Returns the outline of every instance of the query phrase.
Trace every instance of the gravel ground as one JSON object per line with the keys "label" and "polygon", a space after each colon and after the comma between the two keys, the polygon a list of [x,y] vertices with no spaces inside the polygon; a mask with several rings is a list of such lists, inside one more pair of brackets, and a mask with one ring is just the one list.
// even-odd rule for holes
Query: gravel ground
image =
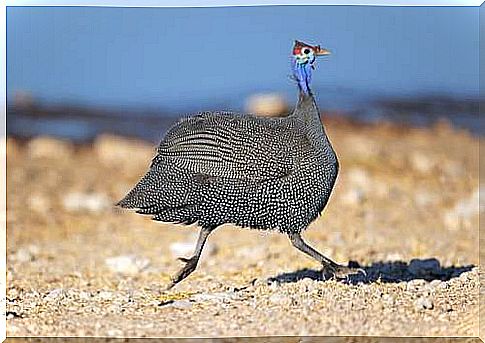
{"label": "gravel ground", "polygon": [[154,151],[150,144],[105,135],[90,145],[74,146],[69,143],[44,137],[25,142],[8,138],[7,261],[7,335],[15,336],[209,337],[323,335],[446,336],[478,336],[478,179],[478,139],[443,124],[431,129],[404,129],[389,125],[365,126],[329,120],[327,130],[340,157],[342,169],[335,191],[323,215],[313,223],[305,234],[308,241],[328,256],[343,263],[350,261],[366,270],[367,277],[357,276],[344,280],[323,280],[317,263],[294,249],[283,235],[224,226],[211,236],[197,271],[169,292],[163,290],[172,274],[181,266],[175,257],[191,255],[198,228],[159,223],[127,211],[113,209],[112,204],[121,198],[146,170]]}
{"label": "gravel ground", "polygon": [[[128,339],[108,338],[89,338],[88,342],[97,343],[110,343],[124,341],[132,343],[230,343],[318,343],[322,342],[329,343],[478,343],[482,341],[477,338],[419,338],[397,337],[330,337],[245,337],[223,338],[167,338],[163,339],[137,338]],[[64,337],[60,338],[9,338],[6,343],[56,343],[60,341],[64,342],[75,343],[79,342],[80,338],[71,338]]]}

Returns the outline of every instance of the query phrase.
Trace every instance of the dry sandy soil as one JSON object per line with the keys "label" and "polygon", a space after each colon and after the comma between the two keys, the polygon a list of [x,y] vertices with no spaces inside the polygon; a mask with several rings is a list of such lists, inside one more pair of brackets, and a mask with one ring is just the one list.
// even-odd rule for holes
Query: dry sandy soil
{"label": "dry sandy soil", "polygon": [[[478,338],[427,338],[421,337],[417,338],[399,337],[305,337],[242,337],[220,338],[167,338],[163,339],[157,338],[133,338],[129,339],[109,338],[89,338],[86,342],[97,343],[110,343],[123,341],[128,343],[223,343],[322,343],[320,342],[329,343],[478,343],[483,342]],[[9,338],[6,343],[49,343],[67,342],[77,343],[82,339],[76,338],[59,337],[39,338],[27,337],[29,338]]]}
{"label": "dry sandy soil", "polygon": [[398,128],[388,125],[365,126],[330,120],[326,128],[341,159],[341,173],[330,202],[320,218],[311,225],[305,234],[308,241],[328,256],[342,263],[350,261],[366,270],[367,277],[360,275],[343,280],[323,280],[317,263],[294,249],[284,235],[236,228],[228,225],[217,230],[211,236],[197,271],[171,291],[163,291],[169,279],[181,265],[175,257],[191,255],[198,228],[158,223],[148,217],[114,209],[112,205],[124,195],[144,173],[154,152],[152,144],[108,136],[102,137],[90,145],[74,146],[69,143],[41,137],[27,142],[8,139],[7,276],[7,335],[12,336],[85,336],[188,337],[290,335],[478,336],[478,217],[479,213],[478,138],[443,124],[431,129]]}

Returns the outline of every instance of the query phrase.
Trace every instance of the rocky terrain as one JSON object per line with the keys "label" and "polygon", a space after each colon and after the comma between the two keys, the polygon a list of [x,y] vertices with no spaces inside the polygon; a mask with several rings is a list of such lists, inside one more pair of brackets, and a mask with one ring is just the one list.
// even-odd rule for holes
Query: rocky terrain
{"label": "rocky terrain", "polygon": [[343,280],[323,280],[317,263],[291,247],[287,238],[279,234],[241,229],[228,225],[216,230],[210,238],[197,271],[171,291],[163,291],[170,277],[181,266],[176,257],[191,255],[198,228],[153,222],[147,217],[112,207],[146,171],[156,147],[149,143],[111,136],[101,136],[91,144],[77,145],[47,137],[23,141],[7,138],[7,335],[15,336],[200,337],[342,335],[424,336],[478,336],[478,253],[479,177],[478,138],[442,123],[430,129],[396,127],[389,124],[363,125],[329,119],[327,129],[341,162],[341,173],[329,204],[322,216],[311,225],[305,235],[309,242],[334,260],[361,266],[368,273]]}

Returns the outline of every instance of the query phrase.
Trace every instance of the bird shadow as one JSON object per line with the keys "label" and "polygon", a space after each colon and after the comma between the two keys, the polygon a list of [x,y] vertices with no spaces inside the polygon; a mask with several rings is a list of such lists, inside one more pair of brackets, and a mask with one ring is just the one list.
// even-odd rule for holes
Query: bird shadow
{"label": "bird shadow", "polygon": [[[362,269],[365,273],[359,273],[350,275],[341,281],[348,284],[369,283],[373,283],[377,281],[385,283],[394,283],[405,282],[417,279],[423,279],[427,281],[439,280],[446,281],[459,276],[463,273],[471,270],[475,267],[474,265],[458,266],[442,267],[439,261],[435,258],[427,259],[412,259],[409,263],[404,261],[378,262],[373,263],[367,266],[363,266],[354,261],[349,262],[349,267]],[[268,283],[276,282],[279,283],[292,283],[307,278],[318,281],[325,281],[326,279],[321,270],[315,270],[306,268],[297,271],[284,273],[278,275],[267,279]]]}

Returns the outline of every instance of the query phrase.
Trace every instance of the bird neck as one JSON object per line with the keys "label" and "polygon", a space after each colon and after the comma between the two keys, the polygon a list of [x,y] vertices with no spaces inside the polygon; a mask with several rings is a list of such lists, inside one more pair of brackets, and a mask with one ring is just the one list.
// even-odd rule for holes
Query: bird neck
{"label": "bird neck", "polygon": [[312,94],[310,87],[310,85],[312,78],[313,66],[310,62],[304,63],[300,63],[295,59],[293,59],[292,63],[293,77],[297,82],[300,92],[307,96],[311,96]]}
{"label": "bird neck", "polygon": [[299,99],[296,107],[293,113],[293,115],[303,120],[307,124],[320,124],[317,126],[321,126],[320,118],[320,114],[313,95],[304,93],[302,90],[299,95]]}
{"label": "bird neck", "polygon": [[[306,133],[308,138],[317,146],[321,148],[325,146],[332,146],[327,136],[322,122],[320,118],[320,113],[313,95],[308,95],[300,91],[299,99],[296,107],[292,115],[298,120],[302,121],[305,124],[307,132]],[[333,148],[331,150],[333,153]]]}

